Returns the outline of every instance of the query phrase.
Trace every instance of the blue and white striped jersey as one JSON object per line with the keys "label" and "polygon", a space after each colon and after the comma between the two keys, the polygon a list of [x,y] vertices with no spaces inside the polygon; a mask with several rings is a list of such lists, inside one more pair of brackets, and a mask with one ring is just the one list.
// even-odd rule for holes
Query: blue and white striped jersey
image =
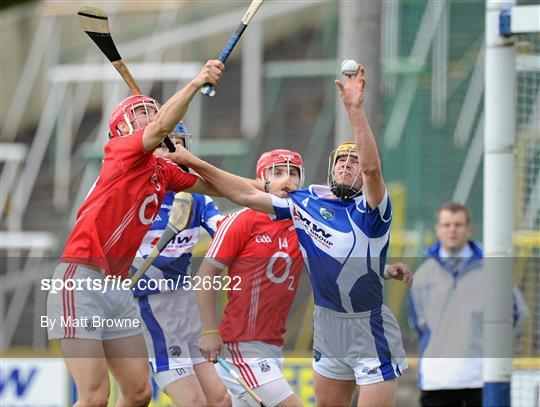
{"label": "blue and white striped jersey", "polygon": [[[223,218],[213,200],[207,196],[193,193],[193,213],[192,218],[187,228],[178,233],[163,251],[143,277],[147,280],[152,279],[160,280],[169,279],[175,282],[182,276],[190,275],[190,267],[193,249],[199,238],[201,226],[205,228],[212,238],[217,228],[217,222]],[[166,228],[174,199],[174,192],[167,192],[159,212],[150,229],[145,236],[137,253],[138,261],[137,267],[142,264],[141,257],[146,258]],[[138,296],[159,293],[160,288],[153,290],[148,289],[144,290],[134,289],[134,295]],[[135,269],[132,265],[132,274]],[[138,287],[144,287],[141,283]],[[182,286],[181,282],[178,287]]]}
{"label": "blue and white striped jersey", "polygon": [[383,277],[390,234],[391,214],[391,205],[387,192],[378,207],[372,210],[367,205],[362,194],[354,199],[344,200],[333,198],[329,186],[313,185],[306,189],[298,190],[290,194],[288,198],[281,198],[272,196],[274,209],[277,219],[293,219],[304,259],[312,283],[315,304],[339,312],[347,313],[368,311],[379,308],[383,302]]}

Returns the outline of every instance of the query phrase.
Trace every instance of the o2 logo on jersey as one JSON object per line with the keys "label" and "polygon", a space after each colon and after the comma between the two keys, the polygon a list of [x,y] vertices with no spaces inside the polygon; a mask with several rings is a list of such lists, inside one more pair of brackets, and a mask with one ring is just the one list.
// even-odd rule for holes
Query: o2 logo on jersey
{"label": "o2 logo on jersey", "polygon": [[[294,283],[295,277],[290,275],[290,271],[292,264],[292,260],[288,253],[282,251],[278,251],[272,255],[267,265],[266,275],[272,283],[280,284],[284,282],[289,278],[289,284],[287,288],[290,291],[294,291]],[[283,259],[285,263],[285,269],[283,273],[278,277],[274,272],[274,265],[278,259]]]}
{"label": "o2 logo on jersey", "polygon": [[325,207],[321,207],[320,210],[320,215],[325,219],[329,221],[330,220],[334,219],[335,215],[335,213],[333,209]]}
{"label": "o2 logo on jersey", "polygon": [[[146,198],[143,202],[139,210],[139,219],[143,225],[149,225],[153,223],[156,214],[156,210],[158,206],[158,198],[155,193]],[[153,204],[154,208],[150,207],[153,213],[150,218],[147,218],[145,214],[148,206]]]}

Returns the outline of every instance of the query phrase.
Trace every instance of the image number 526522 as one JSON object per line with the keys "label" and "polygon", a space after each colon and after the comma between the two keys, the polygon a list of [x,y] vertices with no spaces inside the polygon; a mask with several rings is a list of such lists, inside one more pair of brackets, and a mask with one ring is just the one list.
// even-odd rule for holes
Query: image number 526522
{"label": "image number 526522", "polygon": [[231,277],[226,275],[224,276],[196,276],[184,276],[183,289],[188,290],[213,290],[236,291],[240,291],[241,276],[235,276]]}

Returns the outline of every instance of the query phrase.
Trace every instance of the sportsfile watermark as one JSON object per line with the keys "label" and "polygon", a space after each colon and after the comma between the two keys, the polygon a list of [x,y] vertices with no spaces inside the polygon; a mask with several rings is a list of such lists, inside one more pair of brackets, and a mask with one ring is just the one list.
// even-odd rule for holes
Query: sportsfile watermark
{"label": "sportsfile watermark", "polygon": [[[108,338],[109,331],[137,328],[146,329],[141,309],[157,303],[167,307],[165,320],[159,322],[164,329],[174,329],[197,315],[196,294],[215,290],[220,301],[226,297],[217,293],[222,290],[234,297],[227,311],[234,310],[235,290],[248,300],[241,305],[247,321],[250,315],[260,315],[261,319],[256,321],[255,334],[277,318],[276,303],[283,307],[287,298],[295,296],[287,316],[286,329],[293,338],[315,338],[302,349],[294,347],[298,341],[284,341],[284,351],[290,356],[306,357],[308,353],[316,364],[315,359],[352,357],[377,358],[381,351],[380,344],[385,343],[393,355],[401,336],[407,354],[418,355],[424,326],[440,323],[441,330],[432,330],[423,354],[428,358],[479,358],[537,357],[540,351],[537,333],[540,327],[538,286],[540,257],[484,258],[482,262],[463,261],[457,273],[449,273],[446,265],[432,260],[425,264],[426,257],[388,258],[386,264],[405,263],[416,273],[422,267],[442,267],[440,277],[445,286],[436,285],[434,281],[422,279],[420,274],[415,275],[412,287],[408,289],[400,279],[385,280],[382,275],[383,266],[375,258],[351,257],[337,263],[349,265],[346,270],[358,277],[355,284],[343,284],[330,269],[316,274],[313,268],[321,258],[307,258],[310,273],[295,273],[288,259],[276,255],[264,258],[223,259],[223,265],[234,265],[233,261],[242,262],[244,273],[226,275],[227,271],[215,278],[191,273],[199,270],[204,258],[193,256],[187,275],[159,279],[164,271],[150,269],[133,291],[128,289],[131,281],[78,266],[71,277],[65,264],[59,267],[57,258],[27,259],[5,257],[1,281],[6,294],[6,308],[19,306],[17,288],[28,283],[33,288],[28,297],[41,308],[26,306],[17,327],[10,326],[13,319],[5,319],[1,328],[13,337],[8,346],[23,346],[31,342],[45,348],[48,338],[79,336]],[[489,322],[488,282],[496,268],[502,268],[515,276],[512,296],[505,319],[512,332],[514,346],[512,355],[489,349],[483,354],[481,346],[467,344],[475,338],[483,341],[484,324]],[[437,306],[452,306],[451,311],[439,316],[440,308],[415,306],[426,300],[435,301]],[[348,297],[354,312],[348,312],[331,305],[330,300],[344,305]],[[333,338],[350,337],[351,347],[334,346]],[[120,350],[130,357],[140,357],[143,351],[134,347]],[[94,357],[90,350],[78,349],[72,352],[72,357]],[[377,327],[382,325],[385,342],[380,342]],[[335,327],[336,320],[344,323],[343,334]],[[317,310],[316,319],[304,317],[313,313],[313,307]],[[393,314],[381,310],[383,301]],[[329,336],[332,340],[328,349],[324,346]],[[110,313],[107,307],[111,304],[115,305]],[[368,316],[362,307],[370,308]],[[131,314],[133,306],[138,312]]]}
{"label": "sportsfile watermark", "polygon": [[[193,276],[183,275],[176,278],[163,278],[159,279],[151,278],[139,280],[133,289],[143,291],[157,291],[162,292],[175,291],[180,289],[197,291],[206,290],[240,291],[241,276]],[[117,276],[112,276],[108,275],[102,279],[96,279],[91,277],[81,278],[45,278],[41,280],[40,289],[54,294],[66,291],[82,291],[86,290],[104,293],[115,290],[130,290],[131,283],[132,279],[123,279]]]}

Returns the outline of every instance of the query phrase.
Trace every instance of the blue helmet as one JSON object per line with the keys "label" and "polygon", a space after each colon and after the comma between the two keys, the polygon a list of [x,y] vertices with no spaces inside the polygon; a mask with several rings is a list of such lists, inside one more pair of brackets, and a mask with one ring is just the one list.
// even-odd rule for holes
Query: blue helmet
{"label": "blue helmet", "polygon": [[189,151],[191,151],[191,135],[187,130],[186,126],[184,125],[183,121],[180,121],[169,135],[169,137],[173,142],[174,144],[174,138],[177,137],[181,137],[184,141],[184,147]]}
{"label": "blue helmet", "polygon": [[182,121],[181,121],[175,126],[174,131],[177,134],[185,134],[185,135],[189,134],[186,127]]}

